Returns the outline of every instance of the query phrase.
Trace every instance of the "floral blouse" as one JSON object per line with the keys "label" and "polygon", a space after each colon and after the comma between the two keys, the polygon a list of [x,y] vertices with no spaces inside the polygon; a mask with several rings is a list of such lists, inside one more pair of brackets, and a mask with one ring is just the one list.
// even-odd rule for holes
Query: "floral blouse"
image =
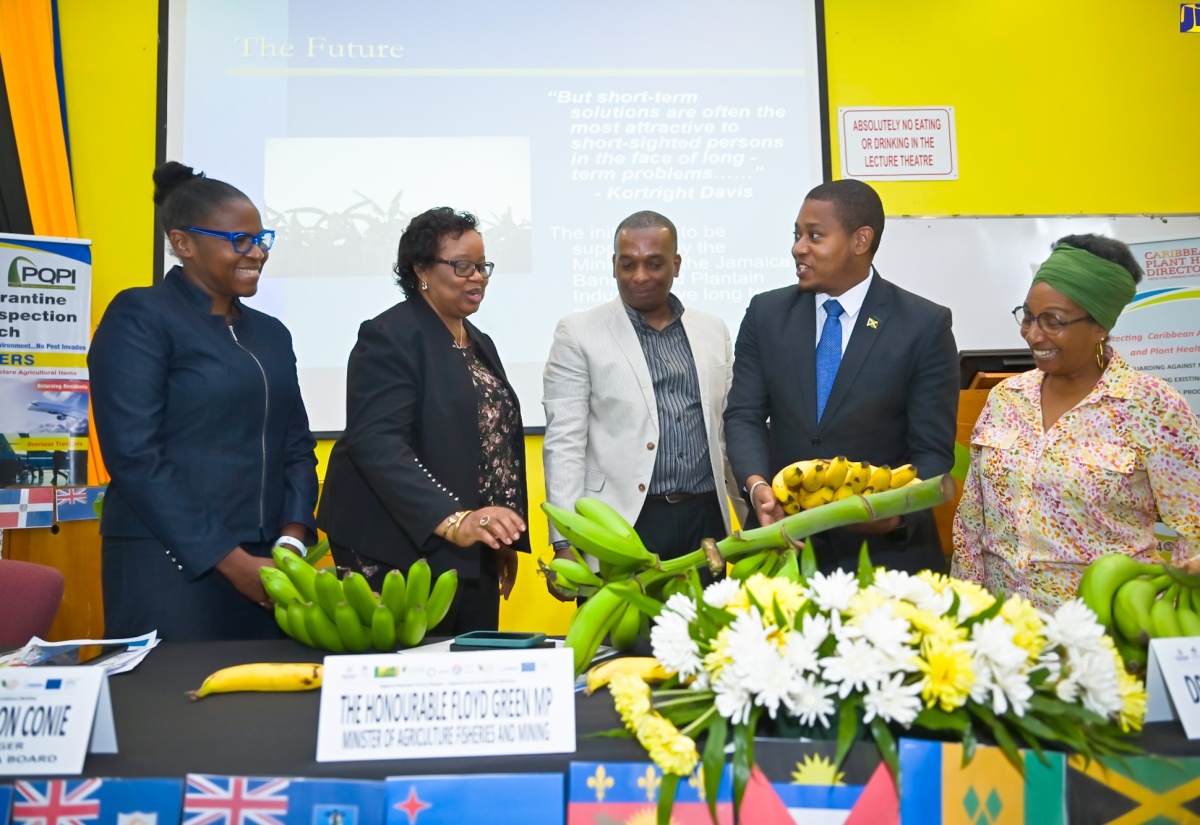
{"label": "floral blouse", "polygon": [[521,508],[520,485],[520,457],[524,447],[517,408],[507,387],[479,358],[473,346],[464,350],[474,385],[478,394],[479,425],[482,450],[479,471],[479,485],[482,501],[487,505],[507,507],[519,512]]}
{"label": "floral blouse", "polygon": [[1135,371],[1115,352],[1095,389],[1043,433],[1040,389],[1043,375],[1038,369],[1007,379],[992,390],[972,435],[970,469],[954,523],[953,576],[981,584],[997,595],[1019,593],[1046,611],[1075,596],[1084,568],[1097,557],[1118,552],[1157,562],[1154,523],[1160,520],[1179,534],[1173,554],[1178,562],[1200,553],[1200,423],[1182,396],[1160,378]]}

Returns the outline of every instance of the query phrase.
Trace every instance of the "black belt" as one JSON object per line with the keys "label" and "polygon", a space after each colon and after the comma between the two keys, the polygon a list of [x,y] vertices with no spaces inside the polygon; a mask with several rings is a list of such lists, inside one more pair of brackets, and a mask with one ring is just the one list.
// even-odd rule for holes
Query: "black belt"
{"label": "black belt", "polygon": [[646,500],[670,504],[681,504],[699,497],[711,494],[711,491],[701,493],[692,493],[680,492],[670,493],[663,495],[648,495]]}

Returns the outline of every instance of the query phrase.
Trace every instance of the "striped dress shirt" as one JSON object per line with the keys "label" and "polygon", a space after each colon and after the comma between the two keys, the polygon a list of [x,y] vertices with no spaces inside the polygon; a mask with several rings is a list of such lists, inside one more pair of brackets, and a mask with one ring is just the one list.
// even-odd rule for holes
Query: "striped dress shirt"
{"label": "striped dress shirt", "polygon": [[626,305],[625,309],[634,327],[651,377],[656,401],[659,429],[658,449],[648,495],[662,495],[673,493],[703,493],[715,490],[697,373],[691,348],[681,320],[685,308],[674,294],[667,296],[675,318],[661,331],[655,329],[635,310]]}

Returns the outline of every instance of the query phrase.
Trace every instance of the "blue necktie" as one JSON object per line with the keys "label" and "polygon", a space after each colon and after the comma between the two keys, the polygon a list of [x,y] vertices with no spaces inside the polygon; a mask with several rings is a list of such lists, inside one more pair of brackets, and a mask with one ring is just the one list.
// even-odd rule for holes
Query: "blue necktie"
{"label": "blue necktie", "polygon": [[826,315],[820,339],[817,345],[816,356],[817,420],[820,421],[833,386],[842,355],[842,331],[840,317],[844,311],[837,299],[829,299],[823,305]]}

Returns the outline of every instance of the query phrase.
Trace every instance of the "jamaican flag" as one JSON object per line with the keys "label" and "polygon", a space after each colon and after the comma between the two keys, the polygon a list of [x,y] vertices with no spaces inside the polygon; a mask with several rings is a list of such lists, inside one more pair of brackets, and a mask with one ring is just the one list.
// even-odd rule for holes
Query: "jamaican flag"
{"label": "jamaican flag", "polygon": [[1077,756],[1069,760],[1068,796],[1071,825],[1099,825],[1110,823],[1125,825],[1166,825],[1170,823],[1200,825],[1200,758],[1186,757],[1148,756],[1088,762]]}

